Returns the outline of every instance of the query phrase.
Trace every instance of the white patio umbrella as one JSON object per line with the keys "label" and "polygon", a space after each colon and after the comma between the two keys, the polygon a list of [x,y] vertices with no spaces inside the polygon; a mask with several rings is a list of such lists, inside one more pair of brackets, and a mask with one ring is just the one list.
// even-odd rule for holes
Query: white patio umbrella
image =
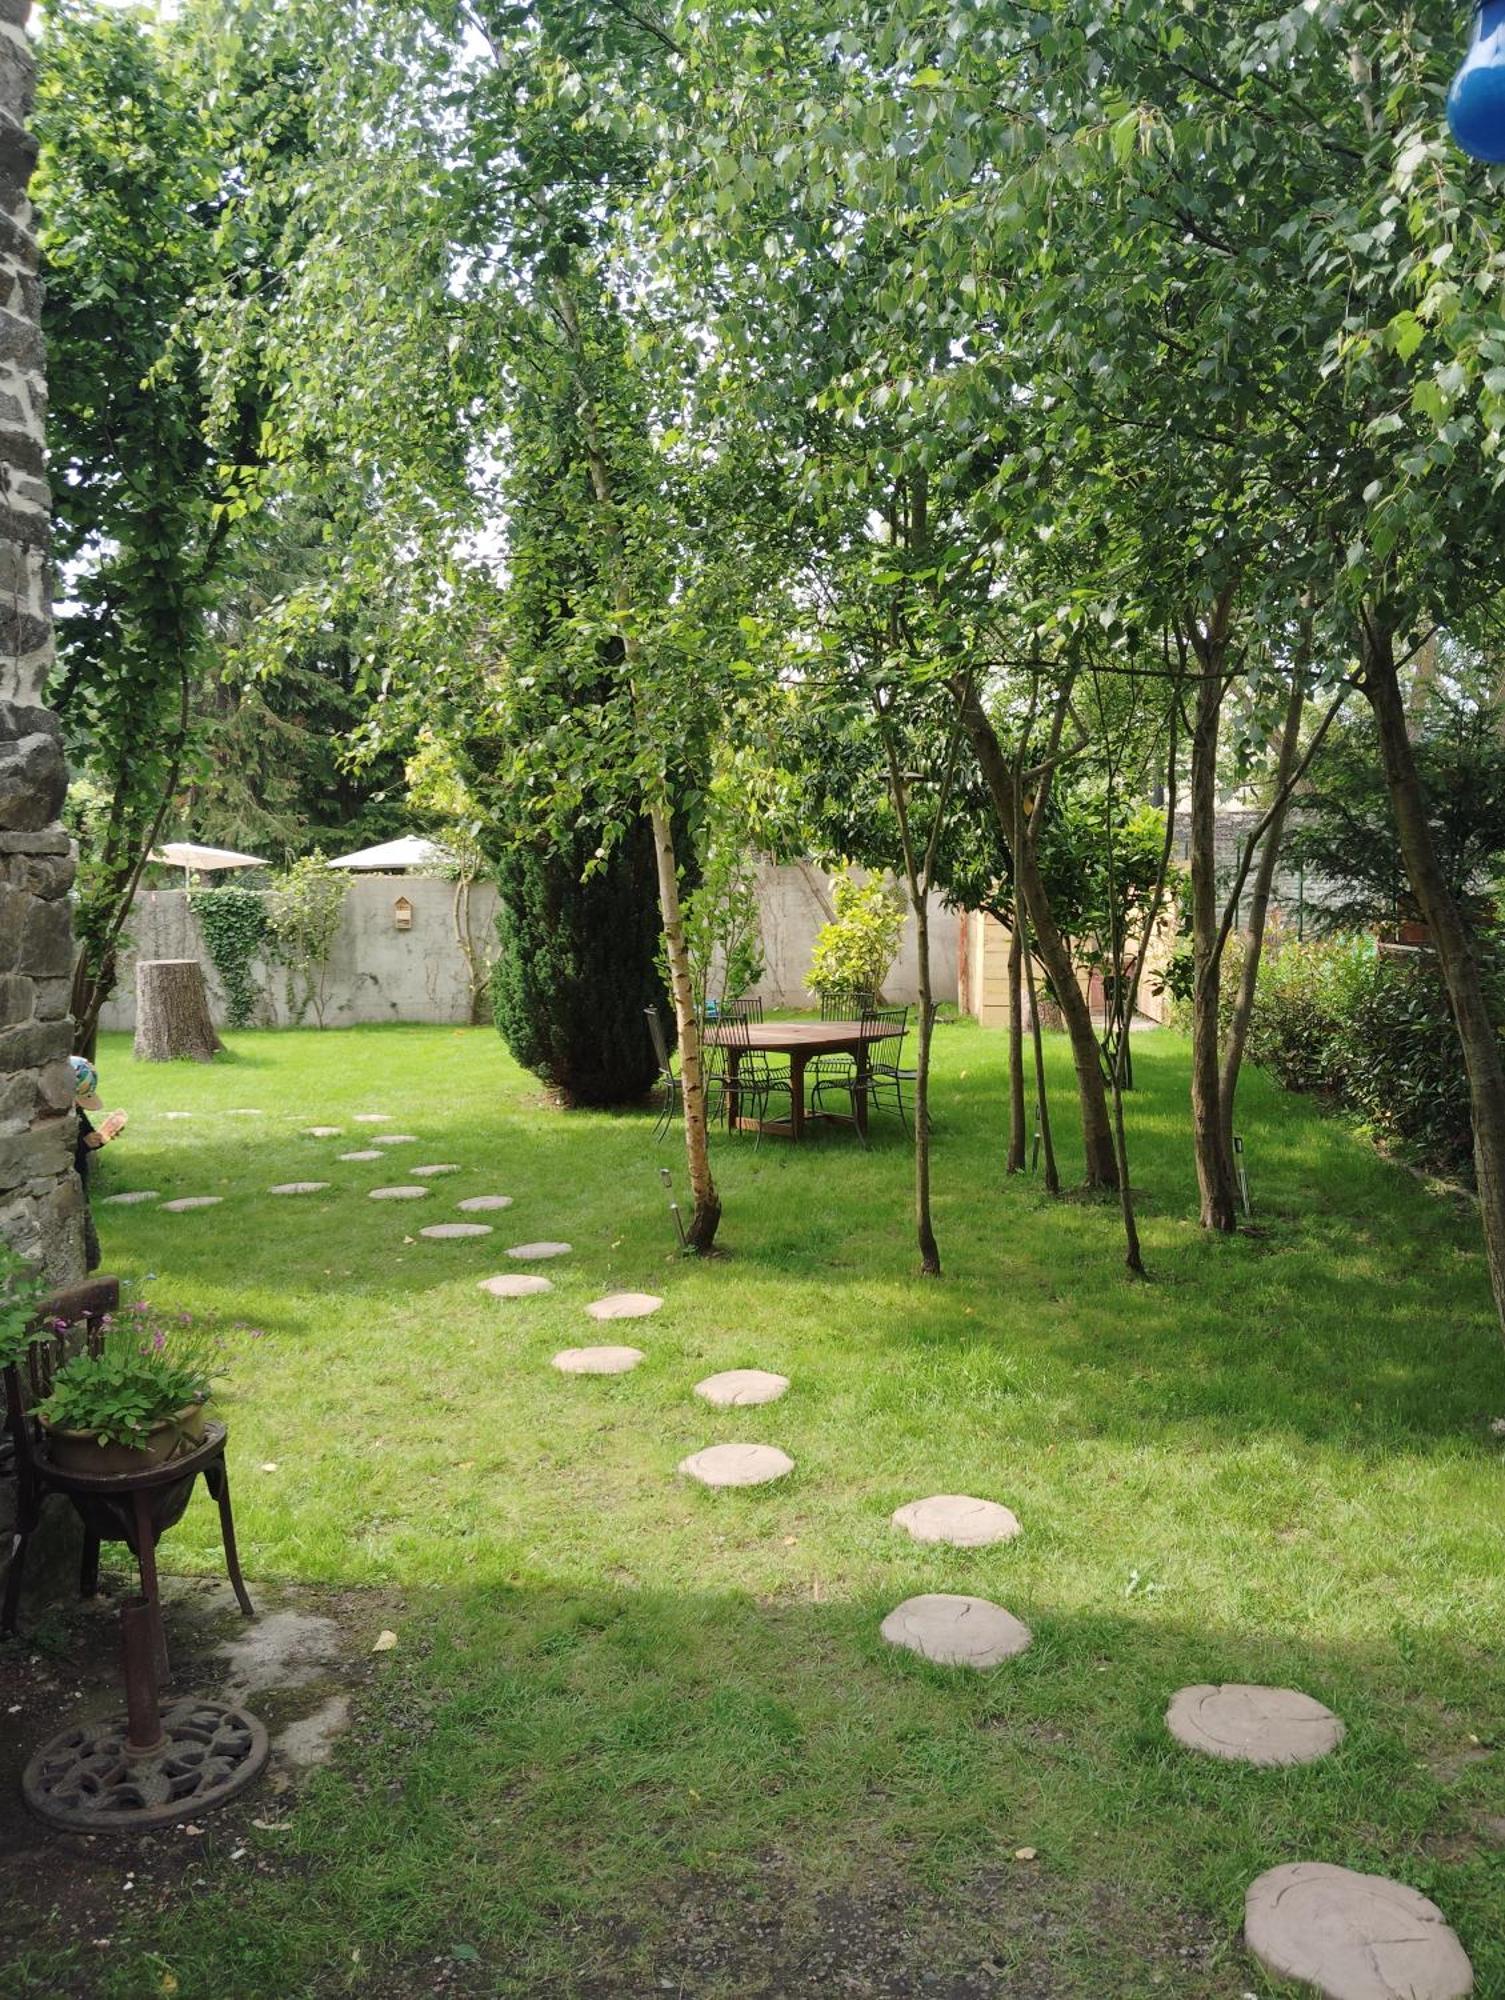
{"label": "white patio umbrella", "polygon": [[184,868],[186,877],[194,873],[218,872],[270,866],[267,859],[226,849],[189,842],[167,842],[151,854],[150,859],[154,862]]}
{"label": "white patio umbrella", "polygon": [[398,873],[413,869],[449,865],[454,858],[441,844],[425,837],[408,835],[329,860],[327,867],[355,872]]}

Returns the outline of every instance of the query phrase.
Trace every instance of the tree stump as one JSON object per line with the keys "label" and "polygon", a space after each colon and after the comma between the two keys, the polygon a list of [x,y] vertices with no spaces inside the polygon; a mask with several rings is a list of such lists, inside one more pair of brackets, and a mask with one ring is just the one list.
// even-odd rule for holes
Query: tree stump
{"label": "tree stump", "polygon": [[136,1023],[133,1052],[137,1059],[151,1061],[186,1059],[209,1061],[223,1046],[212,1023],[202,968],[197,959],[140,961],[136,970]]}

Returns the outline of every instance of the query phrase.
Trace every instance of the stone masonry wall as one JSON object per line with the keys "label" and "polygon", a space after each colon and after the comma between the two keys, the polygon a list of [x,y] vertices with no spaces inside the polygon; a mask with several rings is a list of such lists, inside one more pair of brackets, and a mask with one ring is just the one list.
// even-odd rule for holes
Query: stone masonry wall
{"label": "stone masonry wall", "polygon": [[68,892],[75,872],[71,845],[58,822],[67,782],[60,732],[41,700],[52,658],[49,490],[45,479],[45,380],[34,224],[27,190],[36,150],[27,128],[35,67],[25,28],[31,0],[0,0],[0,1238],[42,1263],[51,1281],[64,1284],[84,1274],[83,1199],[71,1166],[74,1130],[69,1003],[71,932]]}

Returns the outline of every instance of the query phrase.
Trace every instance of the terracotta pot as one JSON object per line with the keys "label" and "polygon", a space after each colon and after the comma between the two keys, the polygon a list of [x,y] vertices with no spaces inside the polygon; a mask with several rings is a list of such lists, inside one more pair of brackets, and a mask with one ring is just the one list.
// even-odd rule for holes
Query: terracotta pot
{"label": "terracotta pot", "polygon": [[203,1441],[206,1421],[205,1405],[195,1402],[153,1426],[139,1446],[117,1442],[101,1444],[92,1432],[54,1427],[41,1419],[47,1442],[47,1457],[59,1470],[99,1476],[128,1474],[171,1461],[192,1451]]}

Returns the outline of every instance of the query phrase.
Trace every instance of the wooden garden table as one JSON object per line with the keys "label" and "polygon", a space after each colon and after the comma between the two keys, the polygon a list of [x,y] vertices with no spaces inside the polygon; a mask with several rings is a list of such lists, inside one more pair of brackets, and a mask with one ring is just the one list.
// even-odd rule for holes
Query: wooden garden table
{"label": "wooden garden table", "polygon": [[[844,1054],[852,1056],[857,1073],[852,1093],[852,1119],[860,1135],[867,1133],[867,1084],[870,1044],[894,1037],[894,1027],[873,1021],[790,1021],[746,1024],[746,1037],[731,1038],[724,1027],[706,1027],[703,1040],[725,1052],[729,1126],[786,1135],[798,1143],[803,1137],[806,1121],[804,1077],[807,1064],[817,1057]],[[790,1118],[766,1120],[741,1116],[737,1076],[744,1053],[787,1056],[790,1081]],[[820,1113],[827,1117],[844,1115]]]}

